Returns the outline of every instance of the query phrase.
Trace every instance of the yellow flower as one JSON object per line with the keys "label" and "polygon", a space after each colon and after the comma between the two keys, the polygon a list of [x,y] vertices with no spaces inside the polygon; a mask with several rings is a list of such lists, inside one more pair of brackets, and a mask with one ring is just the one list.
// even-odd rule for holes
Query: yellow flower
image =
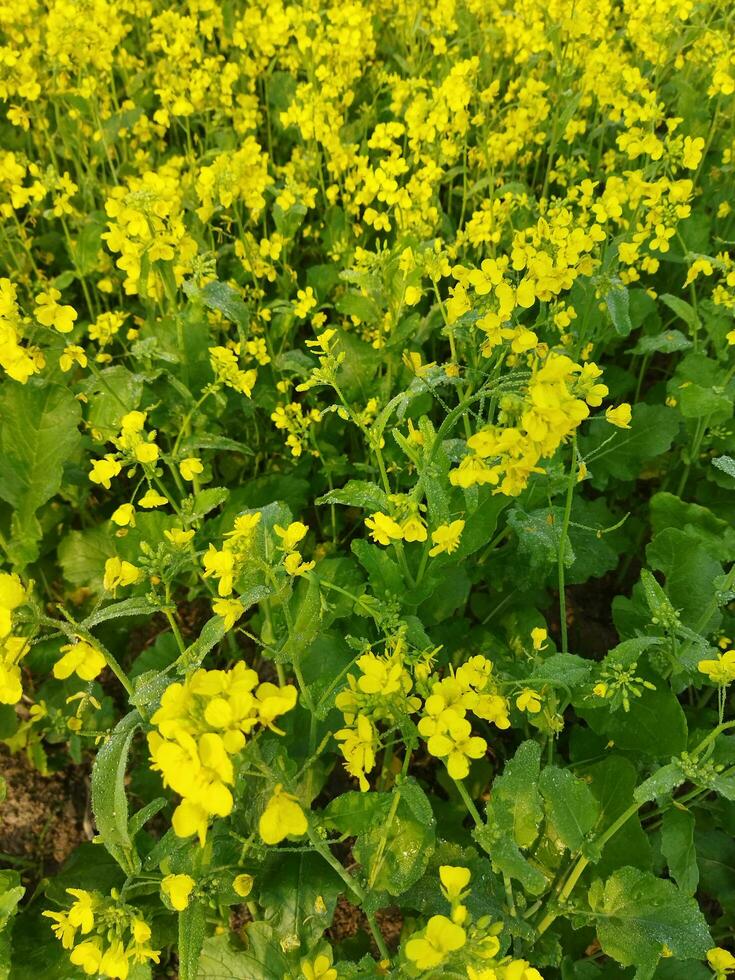
{"label": "yellow flower", "polygon": [[393,518],[380,512],[375,512],[369,517],[365,519],[365,524],[371,532],[372,537],[374,541],[382,545],[387,546],[394,540],[401,540],[403,536],[403,530]]}
{"label": "yellow flower", "polygon": [[127,561],[116,556],[106,560],[103,582],[104,588],[108,591],[114,591],[118,585],[125,586],[136,584],[142,577],[142,570]]}
{"label": "yellow flower", "polygon": [[111,486],[111,480],[120,473],[122,468],[120,463],[116,460],[113,454],[108,454],[102,459],[94,460],[92,464],[92,468],[89,474],[89,478],[91,482],[100,484],[109,490]]}
{"label": "yellow flower", "polygon": [[70,954],[70,959],[71,963],[82,968],[87,975],[95,975],[99,973],[102,956],[101,939],[86,940],[75,947]]}
{"label": "yellow flower", "polygon": [[277,785],[259,821],[259,832],[262,840],[267,844],[272,845],[276,844],[290,836],[299,837],[306,833],[309,825],[305,814],[295,797],[283,791],[281,786]]}
{"label": "yellow flower", "polygon": [[228,549],[219,551],[210,543],[209,547],[203,558],[203,562],[205,570],[203,578],[213,577],[219,578],[218,593],[220,597],[225,597],[231,594],[233,590],[233,580],[235,560],[234,556]]}
{"label": "yellow flower", "polygon": [[308,532],[308,526],[300,522],[293,522],[285,529],[279,525],[274,525],[274,531],[281,540],[280,546],[285,552],[292,552]]}
{"label": "yellow flower", "polygon": [[536,627],[531,630],[531,637],[534,651],[541,651],[545,649],[548,636],[546,628]]}
{"label": "yellow flower", "polygon": [[226,598],[218,598],[213,601],[212,606],[213,612],[223,618],[226,632],[230,630],[245,611],[245,607],[238,599]]}
{"label": "yellow flower", "polygon": [[619,428],[629,429],[632,416],[631,406],[627,403],[621,403],[618,407],[607,407],[605,414],[607,421]]}
{"label": "yellow flower", "polygon": [[343,743],[339,746],[346,761],[345,767],[350,774],[358,779],[361,791],[366,792],[370,787],[364,773],[372,771],[375,764],[375,746],[377,741],[376,733],[370,720],[364,715],[360,714],[357,718],[355,727],[342,729],[336,732],[334,738]]}
{"label": "yellow flower", "polygon": [[318,954],[313,962],[302,958],[300,965],[302,976],[307,980],[337,980],[338,974],[337,970],[332,967],[330,958],[324,954]]}
{"label": "yellow flower", "polygon": [[137,461],[144,464],[150,464],[156,462],[159,456],[159,447],[153,442],[147,442],[143,441],[138,443],[134,449],[134,455]]}
{"label": "yellow flower", "polygon": [[182,548],[192,540],[195,534],[194,530],[190,529],[185,531],[180,528],[173,528],[164,530],[164,535],[175,548]]}
{"label": "yellow flower", "polygon": [[58,289],[51,288],[46,292],[40,292],[36,298],[36,307],[35,314],[38,321],[45,326],[54,327],[59,333],[67,333],[72,331],[74,322],[77,318],[77,312],[70,305],[60,305],[58,301],[62,295]]}
{"label": "yellow flower", "polygon": [[445,865],[439,867],[439,874],[445,897],[451,902],[458,901],[463,897],[463,893],[469,884],[471,876],[470,869]]}
{"label": "yellow flower", "polygon": [[97,677],[106,664],[104,656],[90,644],[82,639],[75,643],[62,646],[61,651],[64,655],[55,664],[53,670],[54,677],[61,680],[69,678],[73,672],[83,680],[89,681]]}
{"label": "yellow flower", "polygon": [[195,457],[188,457],[180,462],[179,467],[180,472],[183,479],[189,481],[193,481],[197,475],[201,474],[204,468],[200,459]]}
{"label": "yellow flower", "polygon": [[429,551],[429,555],[433,557],[442,553],[452,554],[458,548],[462,532],[465,526],[464,520],[456,520],[449,524],[442,525],[432,532],[432,540],[434,547]]}
{"label": "yellow flower", "polygon": [[728,951],[720,947],[714,947],[707,952],[707,961],[715,973],[717,978],[722,978],[732,973],[735,973],[735,956]]}
{"label": "yellow flower", "polygon": [[715,683],[721,686],[725,686],[735,680],[735,650],[729,650],[722,654],[718,654],[718,659],[705,659],[698,662],[698,667],[699,671],[705,674]]}
{"label": "yellow flower", "polygon": [[168,899],[173,908],[177,911],[182,911],[187,908],[189,903],[191,894],[195,886],[195,882],[193,878],[186,874],[171,874],[164,877],[161,882],[161,888],[164,894]]}
{"label": "yellow flower", "polygon": [[138,502],[141,507],[148,509],[152,509],[164,505],[168,502],[167,498],[158,493],[157,491],[150,487],[145,494],[140,498]]}
{"label": "yellow flower", "polygon": [[413,515],[405,520],[401,526],[403,539],[408,542],[422,542],[427,540],[427,530],[425,525],[421,518],[417,515]]}
{"label": "yellow flower", "polygon": [[251,893],[254,883],[254,879],[252,875],[244,873],[237,875],[233,881],[233,888],[237,895],[241,897],[246,897]]}
{"label": "yellow flower", "polygon": [[465,778],[469,772],[469,759],[478,759],[483,756],[487,748],[487,743],[483,738],[471,735],[471,724],[464,718],[451,718],[445,733],[437,732],[428,739],[427,747],[431,755],[441,758],[446,758],[447,769],[451,778],[457,780]]}
{"label": "yellow flower", "polygon": [[114,939],[110,946],[103,955],[99,968],[100,974],[118,980],[126,980],[129,972],[129,965],[127,952],[121,941]]}
{"label": "yellow flower", "polygon": [[409,939],[405,947],[405,952],[408,959],[412,961],[419,970],[430,970],[438,966],[453,952],[462,948],[466,941],[466,934],[464,929],[443,915],[435,915],[430,918],[422,937]]}
{"label": "yellow flower", "polygon": [[68,372],[76,362],[82,368],[87,366],[88,361],[86,353],[83,348],[77,345],[68,345],[64,350],[59,359],[59,366],[63,372]]}
{"label": "yellow flower", "polygon": [[133,504],[127,503],[118,507],[111,516],[111,521],[120,527],[135,526],[135,510]]}
{"label": "yellow flower", "polygon": [[687,136],[684,140],[682,165],[687,169],[696,170],[702,158],[705,145],[705,140],[701,137],[694,138]]}
{"label": "yellow flower", "polygon": [[539,713],[541,709],[541,700],[538,694],[534,690],[525,688],[516,699],[516,705],[520,711],[527,711],[531,714]]}
{"label": "yellow flower", "polygon": [[315,567],[315,561],[303,562],[301,554],[297,551],[294,551],[284,557],[284,567],[288,574],[294,576],[301,576]]}

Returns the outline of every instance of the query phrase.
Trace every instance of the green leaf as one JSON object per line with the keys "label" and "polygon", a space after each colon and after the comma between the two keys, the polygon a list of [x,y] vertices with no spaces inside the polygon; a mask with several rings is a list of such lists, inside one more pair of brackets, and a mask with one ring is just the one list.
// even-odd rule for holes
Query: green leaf
{"label": "green leaf", "polygon": [[265,921],[270,925],[281,940],[309,949],[331,923],[338,897],[345,889],[344,882],[319,854],[313,853],[275,854],[270,856],[263,868],[260,879],[262,883],[258,898],[259,903],[265,910]]}
{"label": "green leaf", "polygon": [[292,968],[273,929],[266,922],[258,921],[248,924],[246,933],[248,942],[248,949],[235,947],[227,934],[210,937],[204,943],[198,965],[197,980],[283,980],[295,980],[302,974],[298,967]]}
{"label": "green leaf", "polygon": [[660,295],[659,299],[691,328],[695,328],[699,322],[697,314],[693,307],[689,303],[682,299],[671,294],[667,293]]}
{"label": "green leaf", "polygon": [[[590,766],[586,770],[591,790],[599,803],[600,813],[595,829],[596,836],[604,833],[634,802],[634,792],[639,778],[636,767],[621,755],[611,755],[601,761]],[[596,864],[596,872],[601,875],[608,874],[620,867],[633,863],[644,869],[651,866],[651,850],[648,838],[643,830],[638,815],[633,815],[628,818],[622,826],[605,844]]]}
{"label": "green leaf", "polygon": [[97,610],[81,623],[87,630],[113,619],[135,616],[152,616],[157,612],[159,607],[146,596],[135,596],[108,605]]}
{"label": "green leaf", "polygon": [[134,849],[128,826],[128,805],[125,786],[125,779],[129,749],[135,733],[140,723],[140,715],[136,709],[122,719],[97,753],[92,771],[91,786],[92,808],[97,828],[105,846],[126,871],[132,870],[136,863],[133,857]]}
{"label": "green leaf", "polygon": [[353,507],[357,507],[372,511],[378,511],[387,512],[389,505],[387,496],[383,490],[375,484],[367,481],[357,480],[350,480],[344,487],[330,491],[316,499],[315,503],[319,505],[336,504]]}
{"label": "green leaf", "polygon": [[354,836],[365,833],[373,826],[384,821],[390,809],[392,794],[377,792],[364,793],[356,791],[350,791],[332,799],[323,812],[322,816],[324,827],[338,830],[342,834]]}
{"label": "green leaf", "polygon": [[561,841],[572,851],[579,850],[597,821],[599,814],[599,805],[587,784],[567,770],[548,765],[541,773],[538,784],[541,795],[544,799],[547,818],[555,829]]}
{"label": "green leaf", "polygon": [[727,475],[735,479],[735,459],[727,455],[723,455],[712,459],[712,464]]}
{"label": "green leaf", "polygon": [[677,760],[672,762],[660,768],[647,779],[638,786],[634,792],[634,800],[641,804],[645,802],[662,799],[669,796],[674,790],[686,780],[686,774]]}
{"label": "green leaf", "polygon": [[198,969],[199,961],[205,935],[207,906],[201,899],[192,899],[186,909],[178,913],[178,954],[179,976],[180,980],[196,980],[201,975]]}
{"label": "green leaf", "polygon": [[538,787],[540,768],[540,746],[533,739],[520,744],[513,759],[507,762],[503,773],[494,780],[492,794],[486,809],[487,825],[476,830],[473,835],[483,849],[489,854],[494,870],[516,879],[532,894],[540,894],[547,885],[546,877],[540,869],[529,862],[521,852],[521,848],[529,848],[536,840],[544,811]]}
{"label": "green leaf", "polygon": [[667,528],[675,528],[685,533],[698,542],[715,558],[720,561],[735,561],[735,532],[728,522],[718,517],[708,508],[695,503],[683,501],[672,493],[660,492],[652,497],[650,503],[651,525],[654,537]]}
{"label": "green leaf", "polygon": [[28,542],[30,559],[35,558],[33,543],[40,535],[40,529],[35,520],[36,511],[56,494],[61,486],[64,466],[76,453],[81,441],[78,425],[81,420],[81,405],[67,388],[51,384],[41,387],[6,382],[0,406],[0,452],[3,462],[0,468],[0,497],[15,507],[15,516],[21,537]]}
{"label": "green leaf", "polygon": [[208,283],[200,289],[191,281],[184,283],[184,291],[191,298],[198,298],[207,307],[221,312],[225,317],[235,323],[244,330],[249,327],[249,311],[239,292],[224,282],[214,281]]}
{"label": "green leaf", "polygon": [[646,556],[651,567],[664,573],[666,580],[666,592],[672,604],[679,614],[683,624],[699,632],[710,632],[717,628],[721,620],[721,613],[715,608],[707,621],[702,623],[702,617],[711,606],[716,580],[723,575],[723,567],[698,540],[678,528],[669,527],[658,533],[646,549]]}
{"label": "green leaf", "polygon": [[692,348],[692,342],[682,333],[674,328],[659,334],[642,336],[631,352],[640,355],[652,354],[656,352],[667,353],[673,353]]}
{"label": "green leaf", "polygon": [[[589,465],[594,476],[603,473],[619,480],[632,480],[637,478],[644,463],[664,453],[671,447],[680,427],[680,419],[675,411],[665,406],[640,403],[633,407],[630,429],[617,431],[610,443],[591,458]],[[603,432],[599,422],[600,432],[595,434],[595,441],[588,437],[581,440],[582,452],[585,457],[592,452],[596,443],[610,437],[609,427]]]}
{"label": "green leaf", "polygon": [[58,559],[67,581],[73,585],[86,587],[98,592],[102,590],[105,564],[108,558],[115,556],[117,550],[112,531],[105,524],[79,531],[71,531],[61,541],[58,548]]}
{"label": "green leaf", "polygon": [[667,759],[684,751],[687,743],[687,726],[685,714],[679,702],[668,686],[660,680],[656,690],[644,689],[639,696],[630,698],[630,711],[619,710],[611,713],[607,707],[596,707],[578,706],[577,711],[597,734],[604,736],[615,744],[616,748],[659,759]]}
{"label": "green leaf", "polygon": [[631,333],[633,326],[630,316],[629,301],[629,294],[627,288],[621,284],[610,289],[605,296],[605,302],[617,335],[625,337]]}
{"label": "green leaf", "polygon": [[546,658],[533,672],[526,680],[530,684],[548,684],[568,688],[572,688],[583,684],[588,678],[592,670],[591,662],[573,654],[557,653]]}
{"label": "green leaf", "polygon": [[691,812],[677,807],[672,807],[663,814],[661,834],[661,848],[672,876],[682,893],[693,896],[696,892],[699,880],[699,872],[694,841],[695,819]]}
{"label": "green leaf", "polygon": [[695,901],[682,893],[674,884],[632,867],[625,867],[615,872],[605,883],[594,910],[597,923],[597,933],[603,951],[624,966],[637,966],[636,978],[650,978],[665,946],[674,957],[703,959],[713,944],[706,922]]}
{"label": "green leaf", "polygon": [[320,628],[322,607],[321,600],[321,594],[318,578],[312,577],[301,583],[301,587],[293,598],[297,598],[296,609],[292,625],[287,638],[280,651],[278,658],[279,662],[299,663],[317,636]]}
{"label": "green leaf", "polygon": [[359,836],[354,847],[355,858],[362,864],[369,891],[386,891],[397,897],[420,878],[424,871],[435,845],[435,818],[427,796],[413,779],[406,779],[392,793],[391,808],[384,821],[373,824],[367,832]]}
{"label": "green leaf", "polygon": [[[509,512],[507,520],[509,525],[517,533],[519,552],[528,556],[532,569],[542,569],[546,566],[556,564],[562,543],[561,534],[563,523],[563,509],[559,507],[545,507],[527,513],[517,506]],[[564,541],[564,563],[567,568],[574,563],[576,557],[567,534]]]}

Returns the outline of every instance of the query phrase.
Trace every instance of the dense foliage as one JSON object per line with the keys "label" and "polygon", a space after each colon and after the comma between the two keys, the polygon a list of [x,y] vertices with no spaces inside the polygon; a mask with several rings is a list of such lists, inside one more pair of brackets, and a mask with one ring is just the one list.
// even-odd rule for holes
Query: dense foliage
{"label": "dense foliage", "polygon": [[726,0],[186,0],[1,0],[0,5],[0,549],[0,739],[46,775],[73,765],[90,773],[90,836],[55,873],[40,877],[11,859],[0,873],[0,976],[16,980],[180,976],[182,980],[385,977],[551,980],[722,978],[735,969],[735,721],[728,721],[735,646],[735,252],[735,7]]}

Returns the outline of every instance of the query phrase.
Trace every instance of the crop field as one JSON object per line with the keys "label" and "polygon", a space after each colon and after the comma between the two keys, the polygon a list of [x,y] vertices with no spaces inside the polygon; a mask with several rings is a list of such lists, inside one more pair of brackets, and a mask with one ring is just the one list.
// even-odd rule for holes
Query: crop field
{"label": "crop field", "polygon": [[735,11],[730,0],[0,0],[0,980],[350,980],[724,980],[735,971]]}

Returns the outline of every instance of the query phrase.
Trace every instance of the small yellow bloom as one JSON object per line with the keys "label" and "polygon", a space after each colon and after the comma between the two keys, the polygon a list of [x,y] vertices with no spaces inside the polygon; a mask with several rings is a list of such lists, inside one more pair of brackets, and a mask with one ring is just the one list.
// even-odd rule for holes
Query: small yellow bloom
{"label": "small yellow bloom", "polygon": [[212,606],[213,612],[223,618],[226,632],[230,630],[245,611],[245,607],[238,599],[226,598],[218,598],[213,601]]}
{"label": "small yellow bloom", "polygon": [[254,883],[254,879],[252,875],[244,873],[236,876],[233,882],[233,890],[241,897],[246,897],[251,893]]}
{"label": "small yellow bloom", "polygon": [[458,901],[463,897],[463,893],[469,884],[471,876],[470,870],[463,867],[457,867],[444,865],[439,867],[439,874],[445,897],[451,902]]}
{"label": "small yellow bloom", "polygon": [[308,526],[300,522],[293,522],[285,529],[279,525],[274,525],[274,531],[281,540],[280,546],[285,552],[292,552],[308,532]]}
{"label": "small yellow bloom", "polygon": [[83,348],[77,345],[68,345],[64,350],[59,359],[59,366],[63,372],[68,372],[73,366],[75,362],[84,369],[87,365],[88,361],[86,353]]}
{"label": "small yellow bloom", "polygon": [[447,524],[442,525],[432,532],[432,540],[434,547],[429,551],[429,555],[433,557],[442,553],[452,554],[458,548],[462,532],[465,526],[465,521],[460,519]]}
{"label": "small yellow bloom", "polygon": [[319,954],[313,961],[302,959],[300,965],[302,974],[305,980],[337,980],[338,974],[337,970],[333,968],[329,957],[324,954]]}
{"label": "small yellow bloom", "polygon": [[284,567],[288,574],[294,576],[301,576],[315,567],[315,561],[303,562],[300,552],[294,551],[284,557]]}
{"label": "small yellow bloom", "polygon": [[157,461],[159,454],[159,447],[153,442],[139,442],[134,449],[134,455],[137,461],[144,464],[151,464]]}
{"label": "small yellow bloom", "polygon": [[618,407],[607,407],[605,414],[607,421],[617,427],[625,429],[629,429],[632,416],[631,406],[627,403],[621,403]]}
{"label": "small yellow bloom", "polygon": [[121,472],[122,466],[115,458],[113,454],[108,454],[102,459],[94,460],[92,464],[92,468],[89,474],[90,481],[94,483],[100,484],[109,490],[111,486],[111,480]]}
{"label": "small yellow bloom", "polygon": [[121,505],[115,510],[111,516],[111,521],[119,527],[135,526],[135,510],[133,504],[127,503]]}
{"label": "small yellow bloom", "polygon": [[541,710],[541,700],[539,695],[534,690],[526,688],[521,693],[516,699],[516,705],[520,711],[527,711],[531,714],[538,714]]}
{"label": "small yellow bloom", "polygon": [[735,973],[735,956],[728,951],[720,947],[711,948],[707,953],[707,960],[713,970],[718,978],[722,978],[732,973]]}
{"label": "small yellow bloom", "polygon": [[193,878],[186,874],[170,874],[163,878],[161,885],[162,892],[168,899],[173,908],[177,911],[182,911],[187,908],[189,903],[191,894],[195,886],[195,882]]}
{"label": "small yellow bloom", "polygon": [[200,459],[195,457],[188,457],[180,462],[179,467],[181,475],[184,480],[191,481],[197,476],[202,473],[204,468]]}
{"label": "small yellow bloom", "polygon": [[164,530],[164,535],[175,548],[182,548],[192,540],[195,534],[194,530],[190,529],[185,531],[180,528],[174,528],[170,529]]}
{"label": "small yellow bloom", "polygon": [[548,638],[548,631],[544,628],[536,627],[531,630],[531,637],[534,651],[543,651],[546,647],[546,642]]}
{"label": "small yellow bloom", "polygon": [[424,971],[432,969],[438,966],[453,952],[463,947],[466,941],[466,934],[464,929],[443,915],[435,915],[430,918],[423,935],[416,938],[412,938],[406,943],[405,951],[407,958],[413,962],[418,969]]}
{"label": "small yellow bloom", "polygon": [[259,832],[262,839],[267,845],[274,845],[290,836],[299,837],[306,833],[308,826],[308,822],[305,814],[295,797],[283,791],[281,786],[277,785],[272,796],[259,820]]}
{"label": "small yellow bloom", "polygon": [[66,679],[74,673],[83,680],[89,681],[97,677],[106,664],[104,656],[90,644],[82,639],[78,641],[61,647],[61,653],[65,655],[55,663],[53,670],[54,677],[62,680]]}
{"label": "small yellow bloom", "polygon": [[375,512],[369,517],[365,519],[365,524],[368,528],[374,541],[382,545],[387,546],[393,541],[401,540],[403,536],[403,530],[393,518],[380,512]]}
{"label": "small yellow bloom", "polygon": [[729,650],[722,654],[718,654],[718,659],[704,659],[698,662],[698,667],[699,671],[705,674],[715,683],[721,686],[725,686],[735,680],[735,650]]}
{"label": "small yellow bloom", "polygon": [[136,584],[142,576],[142,570],[127,561],[115,556],[106,561],[103,582],[104,588],[108,591],[114,591],[117,586],[125,586]]}
{"label": "small yellow bloom", "polygon": [[155,489],[149,488],[147,492],[140,498],[139,503],[140,506],[147,509],[152,509],[164,505],[168,502],[167,498],[158,493]]}

